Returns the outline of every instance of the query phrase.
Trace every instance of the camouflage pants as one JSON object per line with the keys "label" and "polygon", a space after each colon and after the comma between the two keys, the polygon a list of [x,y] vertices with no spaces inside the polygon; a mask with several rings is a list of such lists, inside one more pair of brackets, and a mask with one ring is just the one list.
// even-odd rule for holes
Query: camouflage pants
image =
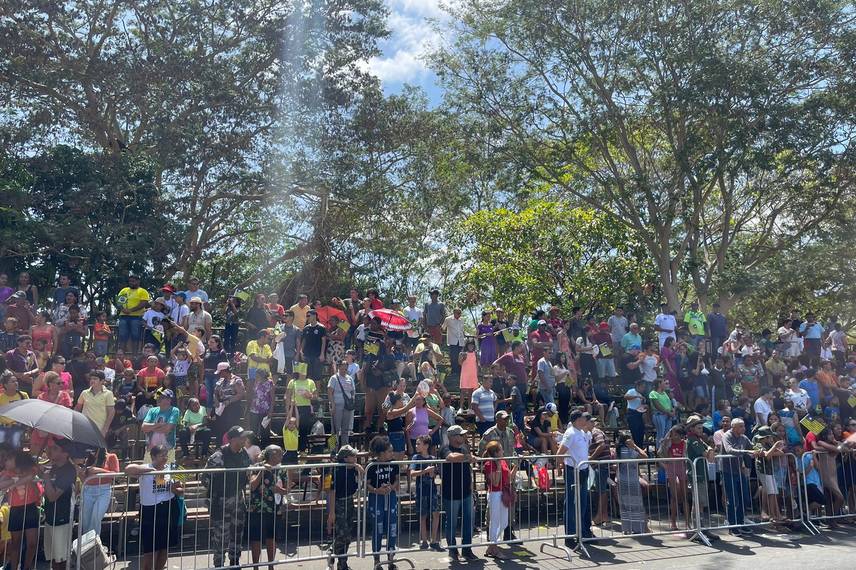
{"label": "camouflage pants", "polygon": [[337,499],[335,500],[335,519],[333,532],[334,536],[332,546],[332,554],[339,555],[347,554],[349,546],[353,539],[354,532],[357,526],[356,508],[354,503],[353,496]]}
{"label": "camouflage pants", "polygon": [[215,567],[222,567],[224,563],[224,552],[228,553],[230,562],[236,562],[240,559],[245,512],[244,499],[240,497],[213,498],[211,501],[210,520],[211,529],[210,533],[211,541],[211,549],[213,553],[213,563]]}

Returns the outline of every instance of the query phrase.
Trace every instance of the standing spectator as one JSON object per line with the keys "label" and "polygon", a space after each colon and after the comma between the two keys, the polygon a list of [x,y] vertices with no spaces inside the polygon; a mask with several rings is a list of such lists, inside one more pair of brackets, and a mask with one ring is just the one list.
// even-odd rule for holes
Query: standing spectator
{"label": "standing spectator", "polygon": [[246,354],[248,359],[247,366],[247,375],[248,381],[252,384],[255,380],[258,371],[266,372],[270,377],[270,365],[272,361],[273,354],[270,346],[270,335],[267,329],[257,331],[255,339],[248,342],[246,348]]}
{"label": "standing spectator", "polygon": [[442,552],[443,548],[439,545],[440,501],[435,482],[437,464],[427,463],[436,459],[430,452],[432,442],[430,436],[422,436],[416,439],[415,452],[411,458],[413,462],[410,467],[410,476],[416,479],[416,488],[415,501],[417,508],[419,520],[420,547],[422,551],[430,549]]}
{"label": "standing spectator", "polygon": [[693,347],[697,347],[699,343],[704,340],[707,321],[704,313],[698,310],[699,308],[698,302],[692,302],[689,310],[684,315],[683,321],[686,325],[690,336],[689,341]]}
{"label": "standing spectator", "polygon": [[214,396],[215,388],[218,378],[217,367],[222,362],[228,362],[228,356],[221,342],[220,337],[216,335],[212,335],[208,340],[206,350],[203,359],[203,367],[206,407],[212,409],[214,405]]}
{"label": "standing spectator", "polygon": [[172,284],[168,283],[159,289],[163,302],[165,308],[164,312],[166,316],[172,318],[172,315],[178,305],[176,298],[176,289]]}
{"label": "standing spectator", "polygon": [[34,315],[28,302],[26,296],[23,292],[19,291],[13,294],[9,300],[14,303],[7,307],[6,316],[8,321],[9,317],[13,317],[16,324],[16,332],[19,334],[27,334],[34,323]]}
{"label": "standing spectator", "polygon": [[337,438],[337,445],[340,447],[348,444],[351,430],[352,430],[355,405],[355,397],[356,391],[355,382],[352,376],[348,374],[348,361],[342,360],[337,363],[337,372],[329,380],[327,386],[328,400],[332,422],[332,432]]}
{"label": "standing spectator", "polygon": [[101,533],[102,520],[109,508],[112,495],[112,483],[116,480],[111,477],[92,477],[101,474],[119,473],[120,468],[119,461],[117,456],[103,448],[89,453],[82,475],[83,483],[80,526],[82,535],[93,529],[99,537]]}
{"label": "standing spectator", "polygon": [[240,471],[250,466],[250,459],[245,450],[246,437],[244,429],[237,425],[230,428],[226,434],[229,443],[223,446],[210,456],[205,467],[209,469],[227,468],[235,471],[214,473],[202,479],[209,491],[211,514],[211,520],[220,524],[211,534],[211,546],[214,567],[222,567],[224,562],[224,552],[228,553],[229,566],[236,567],[240,564],[241,548],[244,520],[244,490],[247,484],[247,471]]}
{"label": "standing spectator", "polygon": [[259,331],[268,327],[270,322],[266,301],[266,296],[260,293],[255,295],[252,305],[246,313],[244,324],[247,330],[247,335],[254,339]]}
{"label": "standing spectator", "polygon": [[17,345],[18,329],[18,321],[16,317],[8,316],[3,321],[4,328],[0,333],[0,352],[5,355],[9,351],[15,349]]}
{"label": "standing spectator", "polygon": [[426,362],[430,363],[432,369],[436,370],[438,362],[443,358],[443,354],[438,344],[432,340],[431,335],[427,334],[423,334],[413,353],[413,365],[416,370],[420,370],[422,363]]}
{"label": "standing spectator", "polygon": [[751,504],[752,494],[750,490],[748,476],[753,462],[753,458],[759,456],[760,452],[753,450],[752,444],[745,434],[745,422],[738,417],[731,420],[730,429],[723,435],[722,444],[724,454],[731,457],[722,457],[720,464],[727,501],[727,518],[729,525],[742,528],[734,528],[730,529],[731,534],[743,534],[750,531],[743,528],[746,507]]}
{"label": "standing spectator", "polygon": [[248,526],[247,532],[253,564],[259,564],[261,556],[261,546],[264,541],[269,563],[273,563],[276,553],[275,538],[277,522],[277,495],[284,495],[288,493],[285,487],[286,473],[279,468],[283,457],[283,451],[278,445],[268,445],[260,455],[262,470],[254,472],[249,476],[250,499],[247,510]]}
{"label": "standing spectator", "polygon": [[[297,377],[291,380],[286,387],[286,399],[288,403],[287,408],[292,406],[296,407],[299,426],[300,440],[301,449],[306,449],[308,446],[308,437],[312,428],[315,418],[312,402],[317,398],[317,389],[315,381],[306,377],[306,374],[301,371],[297,373]],[[234,419],[239,420],[239,415]]]}
{"label": "standing spectator", "polygon": [[[589,469],[587,463],[589,459],[589,450],[591,442],[591,414],[577,410],[570,414],[570,425],[563,435],[560,444],[558,455],[564,455],[565,505],[565,533],[568,537],[577,535],[576,520],[576,485],[575,481],[579,481],[579,509],[581,516],[581,524],[580,535],[584,538],[591,538],[591,511],[589,507],[590,500],[588,486]],[[573,539],[566,539],[566,545],[574,546]]]}
{"label": "standing spectator", "polygon": [[101,371],[95,370],[88,373],[90,387],[81,393],[75,409],[81,412],[98,426],[101,431],[102,435],[106,436],[115,414],[115,399],[112,391],[104,389],[104,375]]}
{"label": "standing spectator", "polygon": [[458,357],[464,347],[466,340],[464,329],[464,324],[461,318],[461,308],[455,307],[452,315],[445,318],[442,325],[443,330],[446,332],[446,343],[449,349],[449,356],[451,364],[451,373],[454,375],[459,375],[461,371],[460,363]]}
{"label": "standing spectator", "polygon": [[71,358],[74,350],[81,350],[83,341],[87,334],[87,328],[85,320],[80,313],[80,307],[77,305],[72,305],[68,308],[68,312],[62,325],[58,327],[57,334],[58,347],[57,352],[68,358]]}
{"label": "standing spectator", "polygon": [[439,301],[439,289],[433,289],[429,292],[430,302],[425,305],[423,311],[423,317],[426,329],[434,343],[438,344],[442,343],[442,325],[447,315],[445,305]]}
{"label": "standing spectator", "polygon": [[[72,399],[70,393],[62,388],[62,383],[59,374],[52,371],[44,374],[44,385],[47,391],[41,391],[37,397],[42,400],[70,408],[72,407]],[[48,434],[37,429],[33,429],[30,436],[30,453],[35,457],[39,457],[44,449],[48,448],[55,439]]]}
{"label": "standing spectator", "polygon": [[308,297],[305,293],[298,296],[298,302],[289,308],[293,315],[294,320],[293,322],[296,327],[302,331],[306,324],[307,320],[307,314],[311,307],[309,306]]}
{"label": "standing spectator", "polygon": [[185,329],[192,332],[201,329],[205,332],[204,338],[200,339],[204,342],[212,335],[212,316],[203,307],[204,300],[198,296],[190,297],[189,303],[190,311],[180,324]]}
{"label": "standing spectator", "polygon": [[19,566],[24,570],[33,570],[39,539],[39,530],[40,506],[43,495],[43,485],[37,481],[39,470],[37,463],[29,453],[18,450],[7,461],[7,470],[11,467],[11,473],[5,473],[4,481],[0,485],[0,491],[5,491],[9,505],[8,518],[8,530],[11,536],[5,551],[5,559],[13,562],[15,568]]}
{"label": "standing spectator", "polygon": [[459,384],[461,393],[462,407],[464,402],[469,402],[474,390],[478,389],[478,362],[479,358],[476,352],[476,343],[472,338],[466,342],[465,351],[459,354],[457,358],[459,364],[460,380]]}
{"label": "standing spectator", "polygon": [[293,311],[289,310],[284,313],[280,334],[275,341],[280,344],[282,360],[277,356],[278,367],[278,371],[290,378],[294,370],[294,363],[300,353],[302,332],[294,323],[294,315]]}
{"label": "standing spectator", "polygon": [[[398,460],[403,459],[407,448],[405,429],[405,417],[418,403],[406,393],[406,380],[402,377],[396,384],[395,389],[389,392],[382,403],[383,415],[386,422],[386,431],[394,452],[394,458]],[[427,428],[427,418],[423,426]],[[427,414],[422,410],[421,414]]]}
{"label": "standing spectator", "polygon": [[160,348],[166,346],[166,339],[164,333],[164,326],[163,321],[166,316],[167,312],[164,299],[161,296],[150,302],[150,307],[143,313],[144,331],[144,342],[158,347],[158,352],[160,352]]}
{"label": "standing spectator", "polygon": [[189,398],[188,405],[181,422],[181,428],[178,433],[178,441],[182,448],[185,456],[190,456],[190,451],[189,446],[194,444],[195,456],[198,460],[201,456],[207,455],[211,431],[206,425],[207,411],[197,398]]}
{"label": "standing spectator", "polygon": [[218,378],[214,391],[214,409],[210,411],[216,419],[214,433],[215,441],[219,442],[225,432],[232,426],[239,425],[243,411],[243,402],[246,390],[243,380],[232,372],[229,362],[222,362],[217,365],[216,371]]}
{"label": "standing spectator", "polygon": [[272,327],[283,320],[285,309],[282,305],[278,303],[278,295],[275,293],[270,293],[267,297],[267,301],[266,307],[268,311],[269,325]]}
{"label": "standing spectator", "polygon": [[263,434],[268,433],[273,409],[273,400],[275,387],[269,372],[265,370],[258,370],[255,382],[252,385],[252,399],[249,408],[249,413],[248,422],[251,430],[257,434]]}
{"label": "standing spectator", "polygon": [[224,309],[224,323],[223,342],[225,350],[229,353],[234,353],[236,349],[241,319],[241,300],[233,294],[227,297]]}
{"label": "standing spectator", "polygon": [[591,341],[598,346],[598,350],[595,359],[598,378],[603,382],[613,380],[617,377],[615,366],[614,349],[613,342],[608,323],[602,321],[598,327],[598,331],[590,337]]}
{"label": "standing spectator", "polygon": [[[509,524],[509,509],[511,505],[506,504],[504,500],[504,493],[508,493],[511,489],[511,485],[516,475],[516,466],[509,466],[505,459],[500,459],[503,455],[503,448],[499,442],[493,441],[485,447],[485,455],[486,461],[483,468],[488,495],[487,501],[489,514],[488,535],[488,541],[492,543],[499,542]],[[501,559],[506,558],[496,544],[490,544],[487,549],[486,556]]]}
{"label": "standing spectator", "polygon": [[197,277],[191,276],[187,282],[188,289],[184,292],[187,299],[191,299],[197,297],[201,299],[202,303],[207,304],[210,300],[207,292],[199,287],[200,281]]}
{"label": "standing spectator", "polygon": [[656,432],[656,445],[658,448],[674,421],[676,414],[671,398],[667,392],[664,380],[659,379],[654,382],[654,385],[648,396],[652,409],[652,419]]}
{"label": "standing spectator", "polygon": [[116,301],[116,305],[119,310],[118,337],[119,346],[126,352],[134,354],[138,351],[142,337],[142,316],[150,299],[149,292],[140,287],[140,278],[134,274],[128,277],[128,286],[119,291]]}
{"label": "standing spectator", "polygon": [[714,355],[718,355],[721,347],[729,335],[728,330],[727,318],[720,311],[720,303],[713,303],[712,307],[713,311],[707,315],[706,320],[710,338],[712,351]]}
{"label": "standing spectator", "polygon": [[816,321],[816,316],[812,313],[807,313],[806,317],[806,321],[801,324],[798,329],[799,333],[803,340],[803,350],[810,358],[810,365],[816,365],[820,358],[821,344],[821,340],[825,329],[820,323]]}
{"label": "standing spectator", "polygon": [[8,285],[8,274],[4,272],[0,272],[0,306],[5,307],[5,304],[13,294],[16,290]]}
{"label": "standing spectator", "polygon": [[36,356],[32,349],[32,341],[30,335],[21,335],[16,338],[16,348],[5,353],[5,363],[8,370],[12,373],[17,380],[19,385],[28,395],[32,394],[33,380],[39,376],[39,370]]}
{"label": "standing spectator", "polygon": [[634,322],[629,325],[629,330],[622,337],[620,344],[622,350],[627,351],[633,346],[643,347],[642,338],[640,334],[640,329],[637,323]]}
{"label": "standing spectator", "polygon": [[445,460],[441,465],[441,494],[445,515],[445,534],[449,556],[456,561],[459,555],[456,548],[456,532],[459,514],[461,519],[462,555],[469,560],[477,559],[470,546],[473,533],[472,458],[469,448],[465,441],[465,431],[461,426],[453,425],[448,428],[447,433],[449,444],[440,450],[439,457]]}
{"label": "standing spectator", "polygon": [[72,286],[70,276],[64,272],[59,275],[58,286],[53,290],[52,298],[53,306],[56,307],[65,302],[67,293],[71,292],[75,293],[76,297],[80,298],[80,290],[77,286]]}
{"label": "standing spectator", "polygon": [[59,327],[63,326],[67,320],[71,307],[77,307],[79,316],[84,320],[86,320],[88,316],[85,308],[80,305],[79,300],[79,293],[75,290],[68,290],[65,295],[62,302],[55,307],[53,313],[53,321],[56,326]]}
{"label": "standing spectator", "polygon": [[188,315],[190,311],[187,301],[186,293],[182,291],[180,292],[176,292],[173,298],[174,302],[174,308],[169,313],[170,319],[175,323],[180,325]]}
{"label": "standing spectator", "polygon": [[676,335],[677,323],[673,314],[669,311],[666,303],[661,303],[660,308],[660,313],[656,316],[654,324],[654,330],[658,332],[659,348],[662,349],[667,338],[671,338],[676,341]]}
{"label": "standing spectator", "polygon": [[482,378],[482,385],[472,393],[471,401],[472,405],[471,407],[476,416],[476,427],[479,435],[483,435],[486,431],[494,425],[495,420],[497,397],[496,393],[491,389],[493,378],[489,375]]}
{"label": "standing spectator", "polygon": [[[647,520],[644,505],[644,499],[640,481],[640,476],[637,462],[620,462],[617,467],[618,473],[618,498],[622,532],[626,534],[641,534],[647,532]],[[619,434],[616,457],[621,460],[632,460],[647,459],[647,455],[642,446],[635,443],[633,438],[626,434]]]}
{"label": "standing spectator", "polygon": [[129,477],[139,477],[140,508],[140,548],[143,555],[142,570],[162,570],[166,567],[169,547],[175,544],[180,537],[178,522],[179,510],[175,497],[184,493],[180,482],[170,474],[154,476],[148,473],[165,470],[169,461],[169,450],[163,445],[156,445],[150,449],[151,458],[145,463],[134,463],[127,466],[124,471]]}
{"label": "standing spectator", "polygon": [[386,547],[389,564],[393,562],[398,536],[398,507],[397,490],[399,483],[399,466],[388,463],[392,460],[393,450],[388,438],[384,436],[375,436],[370,443],[370,449],[372,456],[372,462],[366,470],[367,512],[369,519],[373,521],[372,528],[371,545],[375,567],[380,566],[380,555],[383,537],[386,536]]}
{"label": "standing spectator", "polygon": [[[2,384],[2,389],[0,392],[0,407],[24,399],[29,399],[28,394],[18,389],[19,385],[17,378],[11,371],[7,370],[0,375],[0,384]],[[23,442],[24,426],[6,418],[0,417],[0,444],[4,443],[9,445],[14,449],[21,449]]]}
{"label": "standing spectator", "polygon": [[174,394],[170,389],[158,390],[157,399],[157,405],[148,410],[141,427],[141,431],[147,435],[147,450],[144,460],[148,462],[153,459],[151,455],[152,451],[155,447],[165,447],[168,453],[169,464],[175,464],[176,433],[180,417],[180,410],[172,405]]}
{"label": "standing spectator", "polygon": [[420,331],[423,320],[423,309],[416,306],[417,299],[415,295],[410,294],[407,298],[408,305],[401,311],[411,324],[411,328],[407,332],[407,343],[411,348],[415,347],[418,342],[420,335]]}
{"label": "standing spectator", "polygon": [[317,317],[317,313],[314,309],[308,311],[306,315],[307,322],[302,331],[299,359],[307,363],[307,376],[314,381],[322,380],[327,340],[327,332],[325,327],[318,322]]}
{"label": "standing spectator", "polygon": [[509,413],[503,410],[495,412],[495,425],[488,429],[481,437],[479,441],[478,454],[484,456],[486,446],[491,442],[495,441],[500,443],[503,451],[502,457],[513,457],[517,455],[515,447],[515,438],[514,431],[509,425]]}
{"label": "standing spectator", "polygon": [[622,341],[628,330],[628,320],[624,315],[624,308],[618,305],[614,310],[613,314],[608,318],[607,322],[610,335],[612,340],[612,344],[615,354],[616,361],[620,361],[623,351]]}
{"label": "standing spectator", "polygon": [[359,488],[359,480],[364,474],[363,468],[357,462],[357,451],[349,445],[343,445],[339,450],[336,456],[336,463],[343,464],[333,470],[333,485],[328,499],[333,505],[332,509],[328,507],[327,528],[328,533],[334,536],[333,543],[331,547],[332,554],[328,559],[328,568],[332,569],[334,556],[339,558],[338,570],[345,570],[349,568],[347,562],[347,553],[357,527],[357,509],[355,505],[354,498]]}
{"label": "standing spectator", "polygon": [[32,312],[34,307],[37,307],[39,303],[39,294],[37,286],[32,284],[31,275],[27,272],[21,272],[18,276],[17,292],[23,293],[27,301],[28,306]]}
{"label": "standing spectator", "polygon": [[44,479],[44,514],[45,518],[44,541],[44,549],[45,559],[51,564],[52,570],[64,570],[68,559],[72,530],[72,499],[74,487],[77,479],[77,470],[74,464],[70,461],[69,448],[71,442],[63,439],[50,449],[50,473]]}
{"label": "standing spectator", "polygon": [[99,311],[96,316],[96,321],[93,330],[93,345],[96,356],[105,357],[109,351],[109,345],[112,334],[112,330],[107,321],[108,314],[104,311]]}
{"label": "standing spectator", "polygon": [[537,328],[529,334],[528,338],[530,346],[531,374],[531,378],[535,379],[537,375],[537,362],[546,354],[551,353],[552,349],[553,337],[547,328],[547,322],[542,319],[537,321]]}
{"label": "standing spectator", "polygon": [[528,378],[526,370],[526,362],[524,357],[525,347],[522,341],[516,340],[511,343],[511,350],[501,355],[492,365],[502,367],[513,380],[515,387],[519,389],[520,394],[523,399],[522,404],[525,408],[526,404],[527,384]]}
{"label": "standing spectator", "polygon": [[478,347],[480,355],[479,360],[480,365],[484,367],[490,367],[498,356],[497,347],[497,330],[494,324],[490,320],[491,312],[486,310],[481,313],[481,322],[477,325],[476,330],[478,342]]}
{"label": "standing spectator", "polygon": [[644,395],[645,383],[642,379],[638,379],[632,388],[627,391],[624,397],[627,404],[626,420],[632,436],[634,444],[640,448],[644,446],[645,420],[644,419],[647,411],[646,400]]}
{"label": "standing spectator", "polygon": [[837,367],[842,367],[846,361],[847,355],[847,333],[843,331],[840,323],[837,322],[833,324],[833,330],[829,333],[829,338],[831,342],[831,348]]}

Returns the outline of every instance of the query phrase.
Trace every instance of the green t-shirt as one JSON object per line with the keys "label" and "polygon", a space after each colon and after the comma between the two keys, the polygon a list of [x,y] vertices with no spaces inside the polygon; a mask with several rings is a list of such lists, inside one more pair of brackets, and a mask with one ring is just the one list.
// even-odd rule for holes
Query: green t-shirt
{"label": "green t-shirt", "polygon": [[684,317],[684,321],[687,325],[690,334],[697,336],[704,336],[705,332],[705,328],[704,327],[706,320],[704,313],[696,311],[688,311]]}
{"label": "green t-shirt", "polygon": [[200,406],[199,411],[195,413],[189,409],[186,410],[182,421],[185,426],[199,425],[203,424],[206,413],[206,409],[204,406]]}
{"label": "green t-shirt", "polygon": [[672,403],[670,398],[667,393],[662,393],[651,390],[648,395],[650,402],[658,402],[660,406],[659,408],[655,407],[653,411],[661,411],[660,407],[667,413],[672,412]]}
{"label": "green t-shirt", "polygon": [[300,406],[311,406],[311,400],[306,396],[311,392],[316,392],[316,385],[313,379],[294,379],[288,385],[287,390],[293,394],[295,405]]}
{"label": "green t-shirt", "polygon": [[707,480],[707,462],[698,459],[703,458],[708,448],[701,440],[696,437],[690,437],[687,439],[686,454],[692,465],[696,468],[696,481],[703,481]]}

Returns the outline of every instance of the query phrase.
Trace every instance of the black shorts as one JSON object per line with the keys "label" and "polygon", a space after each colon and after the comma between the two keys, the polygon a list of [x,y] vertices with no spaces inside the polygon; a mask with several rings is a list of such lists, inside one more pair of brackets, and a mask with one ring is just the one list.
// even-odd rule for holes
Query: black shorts
{"label": "black shorts", "polygon": [[40,509],[37,503],[32,503],[27,505],[21,506],[11,507],[9,514],[9,523],[8,527],[10,532],[19,532],[30,529],[39,529]]}
{"label": "black shorts", "polygon": [[283,456],[282,465],[296,465],[299,463],[298,452],[299,451],[293,450],[289,451],[284,451]]}
{"label": "black shorts", "polygon": [[178,501],[174,499],[167,501],[163,501],[155,505],[142,506],[140,516],[140,552],[149,553],[164,550],[177,543],[180,533],[178,525],[179,509]]}
{"label": "black shorts", "polygon": [[273,539],[275,536],[276,527],[283,525],[282,521],[278,521],[275,513],[248,513],[247,525],[248,541],[257,542]]}

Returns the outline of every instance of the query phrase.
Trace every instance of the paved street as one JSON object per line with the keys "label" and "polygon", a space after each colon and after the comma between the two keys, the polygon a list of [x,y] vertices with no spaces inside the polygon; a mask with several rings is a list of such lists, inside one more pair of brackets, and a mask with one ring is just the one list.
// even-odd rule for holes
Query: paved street
{"label": "paved street", "polygon": [[[419,552],[407,556],[416,569],[434,570],[456,568],[463,570],[500,568],[508,570],[525,569],[557,570],[566,568],[677,569],[692,568],[717,570],[753,568],[758,570],[774,567],[778,570],[797,569],[851,569],[856,567],[856,537],[851,526],[835,531],[825,531],[820,537],[792,534],[759,533],[744,539],[726,535],[710,547],[695,544],[679,538],[665,537],[642,540],[609,541],[600,545],[589,545],[590,560],[573,555],[570,564],[560,551],[547,544],[532,544],[505,550],[516,554],[516,559],[497,562],[489,559],[451,565],[449,558],[435,553]],[[369,560],[351,559],[350,566],[356,570],[370,570],[372,566]],[[322,568],[321,562],[290,563],[287,568]],[[411,567],[401,560],[397,567],[402,570]],[[477,554],[481,555],[484,549],[476,549]]]}

